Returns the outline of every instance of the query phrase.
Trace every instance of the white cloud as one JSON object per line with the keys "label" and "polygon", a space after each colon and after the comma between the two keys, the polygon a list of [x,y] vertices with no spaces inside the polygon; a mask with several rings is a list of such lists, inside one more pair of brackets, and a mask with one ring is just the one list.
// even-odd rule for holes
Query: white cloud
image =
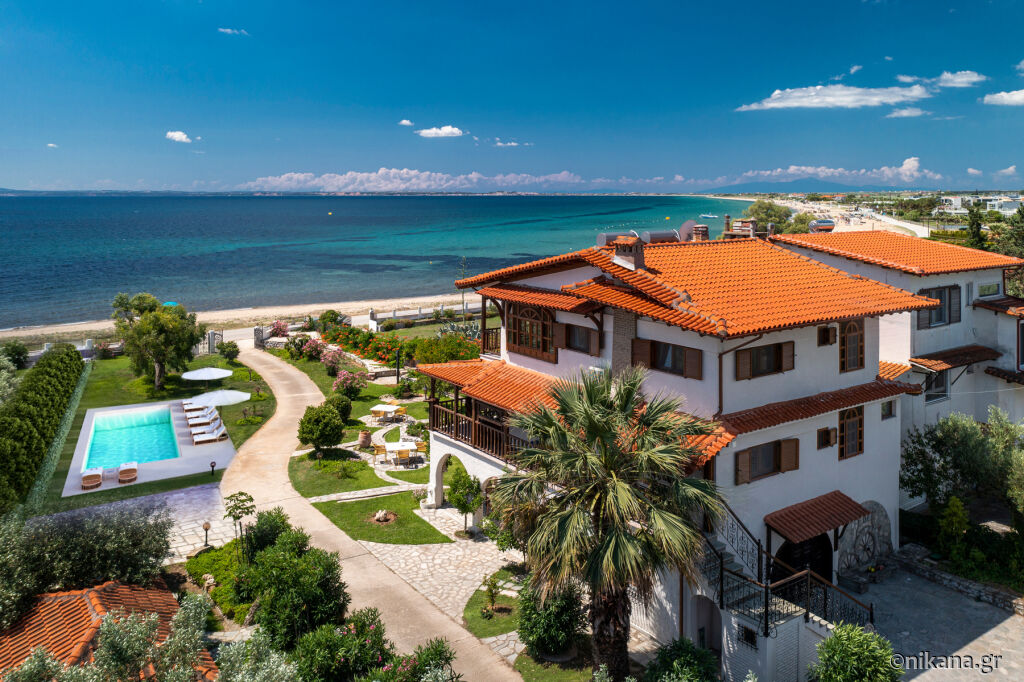
{"label": "white cloud", "polygon": [[410,127],[414,125],[414,124],[411,120],[407,119],[403,119],[398,122],[398,125]]}
{"label": "white cloud", "polygon": [[1017,173],[1016,165],[1012,165],[1008,167],[994,172],[994,176],[1006,177],[1015,176]]}
{"label": "white cloud", "polygon": [[47,143],[46,147],[47,146],[49,148],[54,148],[52,149],[58,148],[58,145],[54,143]]}
{"label": "white cloud", "polygon": [[736,111],[745,111],[792,108],[858,108],[868,106],[892,105],[913,102],[931,96],[921,84],[908,87],[865,88],[841,85],[814,86],[773,91],[771,96],[759,102],[741,106]]}
{"label": "white cloud", "polygon": [[847,169],[840,167],[793,165],[787,167],[768,170],[751,170],[743,173],[740,179],[755,179],[782,180],[806,177],[855,180],[859,179],[909,183],[923,179],[930,180],[941,180],[943,175],[921,167],[919,157],[909,157],[903,161],[901,165],[893,167],[885,166],[873,169]]}
{"label": "white cloud", "polygon": [[897,81],[907,84],[916,82],[923,79],[917,77],[908,75],[900,74],[896,76]]}
{"label": "white cloud", "polygon": [[494,145],[496,147],[516,147],[520,146],[520,143],[513,141],[503,142],[499,139],[496,139]]}
{"label": "white cloud", "polygon": [[578,186],[585,181],[581,177],[568,171],[544,175],[520,174],[498,174],[490,177],[477,172],[457,175],[411,169],[381,168],[374,172],[349,171],[344,173],[330,173],[319,175],[311,173],[286,173],[282,175],[262,177],[239,187],[248,190],[287,191],[358,192],[402,191],[479,191],[536,187]]}
{"label": "white cloud", "polygon": [[907,108],[894,109],[893,111],[886,115],[886,118],[906,118],[919,117],[930,113],[917,107],[905,107]]}
{"label": "white cloud", "polygon": [[447,125],[439,127],[433,127],[414,131],[418,135],[427,138],[436,138],[459,137],[467,133],[455,126]]}
{"label": "white cloud", "polygon": [[230,35],[238,35],[249,36],[248,32],[244,29],[226,28],[218,28],[217,31],[223,34]]}
{"label": "white cloud", "polygon": [[975,176],[979,176],[983,175],[983,171],[974,168],[968,167],[966,170],[968,174],[968,175]]}
{"label": "white cloud", "polygon": [[945,71],[933,82],[939,87],[960,88],[972,87],[984,81],[988,80],[988,77],[971,70],[964,70],[953,73]]}
{"label": "white cloud", "polygon": [[887,61],[893,61],[893,57],[886,55],[888,56],[884,56],[884,60]]}
{"label": "white cloud", "polygon": [[1024,75],[1024,60],[1023,58],[1020,62],[1015,65],[1015,70],[1022,75]]}
{"label": "white cloud", "polygon": [[863,66],[861,65],[852,65],[849,70],[849,74],[852,75],[856,73],[861,70],[862,70]]}
{"label": "white cloud", "polygon": [[1020,90],[1008,91],[986,94],[983,99],[983,103],[991,105],[1014,106],[1024,106],[1024,89]]}
{"label": "white cloud", "polygon": [[166,139],[176,142],[183,143],[191,143],[192,141],[186,133],[182,131],[167,131],[165,135]]}

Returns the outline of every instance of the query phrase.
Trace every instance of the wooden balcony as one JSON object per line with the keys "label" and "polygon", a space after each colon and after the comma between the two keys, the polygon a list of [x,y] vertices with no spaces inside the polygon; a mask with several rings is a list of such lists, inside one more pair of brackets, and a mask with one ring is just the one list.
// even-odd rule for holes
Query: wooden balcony
{"label": "wooden balcony", "polygon": [[[460,401],[452,400],[437,401],[431,404],[429,416],[429,430],[441,433],[506,462],[512,462],[516,453],[528,444],[525,440],[510,434],[507,422],[481,417],[479,406],[484,404],[463,397]],[[493,413],[496,408],[490,408],[489,412]]]}
{"label": "wooden balcony", "polygon": [[501,341],[500,336],[501,332],[501,328],[482,329],[481,348],[482,353],[489,354],[499,355],[501,351]]}

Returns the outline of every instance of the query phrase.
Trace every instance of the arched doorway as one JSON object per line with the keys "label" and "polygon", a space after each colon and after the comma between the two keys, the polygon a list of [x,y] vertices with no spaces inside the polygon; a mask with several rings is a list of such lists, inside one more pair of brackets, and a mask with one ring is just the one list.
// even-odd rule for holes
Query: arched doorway
{"label": "arched doorway", "polygon": [[484,502],[482,508],[484,518],[492,513],[493,509],[491,502],[491,496],[498,482],[498,477],[492,477],[483,482],[483,488]]}
{"label": "arched doorway", "polygon": [[721,613],[716,603],[704,595],[695,595],[691,601],[691,606],[694,617],[694,634],[693,641],[702,648],[710,649],[720,657],[722,649],[722,628]]}
{"label": "arched doorway", "polygon": [[[807,567],[827,580],[832,581],[833,575],[833,548],[827,534],[822,534],[798,543],[787,541],[782,544],[775,556],[780,560],[799,571]],[[788,572],[778,566],[773,566],[772,575],[772,582],[779,580],[787,576]]]}

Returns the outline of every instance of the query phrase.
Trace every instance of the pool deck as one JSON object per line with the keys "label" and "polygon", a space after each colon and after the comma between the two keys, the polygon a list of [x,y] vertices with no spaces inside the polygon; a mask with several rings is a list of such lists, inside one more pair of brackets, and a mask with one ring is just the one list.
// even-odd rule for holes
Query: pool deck
{"label": "pool deck", "polygon": [[196,446],[193,442],[180,400],[87,409],[62,493],[63,497],[122,487],[117,480],[117,468],[105,469],[102,486],[86,491],[81,489],[81,475],[95,416],[120,411],[150,409],[160,406],[170,406],[171,416],[180,456],[174,458],[138,464],[138,480],[131,485],[210,471],[210,462],[216,462],[215,470],[226,469],[237,453],[230,439]]}

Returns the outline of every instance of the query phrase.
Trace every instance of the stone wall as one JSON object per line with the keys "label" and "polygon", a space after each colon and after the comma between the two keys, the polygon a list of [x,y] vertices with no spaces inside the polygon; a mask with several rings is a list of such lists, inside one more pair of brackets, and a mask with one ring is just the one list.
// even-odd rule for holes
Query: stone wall
{"label": "stone wall", "polygon": [[611,312],[612,327],[611,371],[616,373],[632,365],[632,342],[636,335],[636,315],[616,308]]}
{"label": "stone wall", "polygon": [[948,573],[940,568],[938,562],[929,557],[929,549],[911,542],[903,547],[894,555],[901,568],[924,578],[982,602],[991,604],[1009,612],[1024,616],[1024,598],[1009,590],[986,585]]}

